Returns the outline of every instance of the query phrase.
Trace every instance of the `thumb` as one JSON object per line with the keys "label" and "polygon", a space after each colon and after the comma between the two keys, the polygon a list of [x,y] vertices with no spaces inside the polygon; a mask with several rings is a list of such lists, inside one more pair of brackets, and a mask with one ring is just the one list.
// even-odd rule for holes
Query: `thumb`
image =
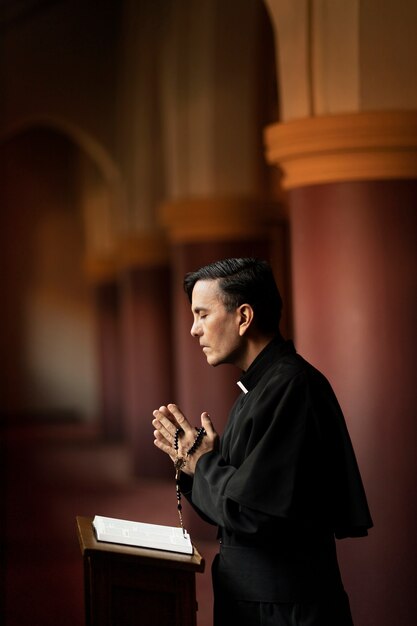
{"label": "thumb", "polygon": [[201,414],[201,421],[202,427],[204,427],[207,433],[207,435],[212,437],[216,435],[217,434],[214,428],[209,415],[206,411]]}

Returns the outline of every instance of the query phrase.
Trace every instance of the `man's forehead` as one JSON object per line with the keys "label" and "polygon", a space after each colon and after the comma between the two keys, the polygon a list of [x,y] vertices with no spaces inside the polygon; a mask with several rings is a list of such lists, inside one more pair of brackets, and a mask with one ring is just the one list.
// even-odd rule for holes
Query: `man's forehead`
{"label": "man's forehead", "polygon": [[200,280],[195,283],[192,293],[192,300],[191,304],[193,310],[199,309],[222,302],[221,293],[218,282],[218,279],[213,279],[209,280]]}

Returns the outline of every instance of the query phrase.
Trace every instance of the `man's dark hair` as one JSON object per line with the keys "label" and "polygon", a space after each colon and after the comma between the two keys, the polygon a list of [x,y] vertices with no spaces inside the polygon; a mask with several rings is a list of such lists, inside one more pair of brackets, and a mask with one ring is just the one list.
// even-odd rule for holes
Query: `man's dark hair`
{"label": "man's dark hair", "polygon": [[201,280],[217,280],[221,291],[224,305],[227,311],[232,311],[244,303],[250,304],[254,311],[254,320],[257,327],[262,333],[278,333],[282,307],[282,300],[271,267],[266,261],[254,258],[230,258],[214,262],[195,271],[187,273],[184,279],[184,289],[191,303],[193,289],[196,283]]}

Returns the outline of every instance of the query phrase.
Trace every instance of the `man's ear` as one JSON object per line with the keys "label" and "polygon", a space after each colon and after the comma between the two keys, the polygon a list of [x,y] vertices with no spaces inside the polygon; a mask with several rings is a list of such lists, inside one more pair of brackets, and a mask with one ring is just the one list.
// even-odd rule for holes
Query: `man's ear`
{"label": "man's ear", "polygon": [[252,308],[249,304],[244,303],[238,307],[237,311],[239,315],[239,333],[241,337],[246,333],[254,319],[254,312]]}

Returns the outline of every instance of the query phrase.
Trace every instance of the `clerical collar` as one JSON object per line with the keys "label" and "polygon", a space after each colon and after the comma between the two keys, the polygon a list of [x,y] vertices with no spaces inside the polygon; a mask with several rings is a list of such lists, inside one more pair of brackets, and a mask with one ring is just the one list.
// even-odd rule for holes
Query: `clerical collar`
{"label": "clerical collar", "polygon": [[246,395],[256,384],[265,371],[268,369],[272,362],[288,354],[295,353],[294,343],[290,340],[284,340],[280,335],[271,341],[257,356],[246,371],[243,374],[237,384]]}
{"label": "clerical collar", "polygon": [[237,384],[240,388],[245,394],[248,393],[248,389],[244,386],[242,382],[240,380],[236,382],[238,383]]}

